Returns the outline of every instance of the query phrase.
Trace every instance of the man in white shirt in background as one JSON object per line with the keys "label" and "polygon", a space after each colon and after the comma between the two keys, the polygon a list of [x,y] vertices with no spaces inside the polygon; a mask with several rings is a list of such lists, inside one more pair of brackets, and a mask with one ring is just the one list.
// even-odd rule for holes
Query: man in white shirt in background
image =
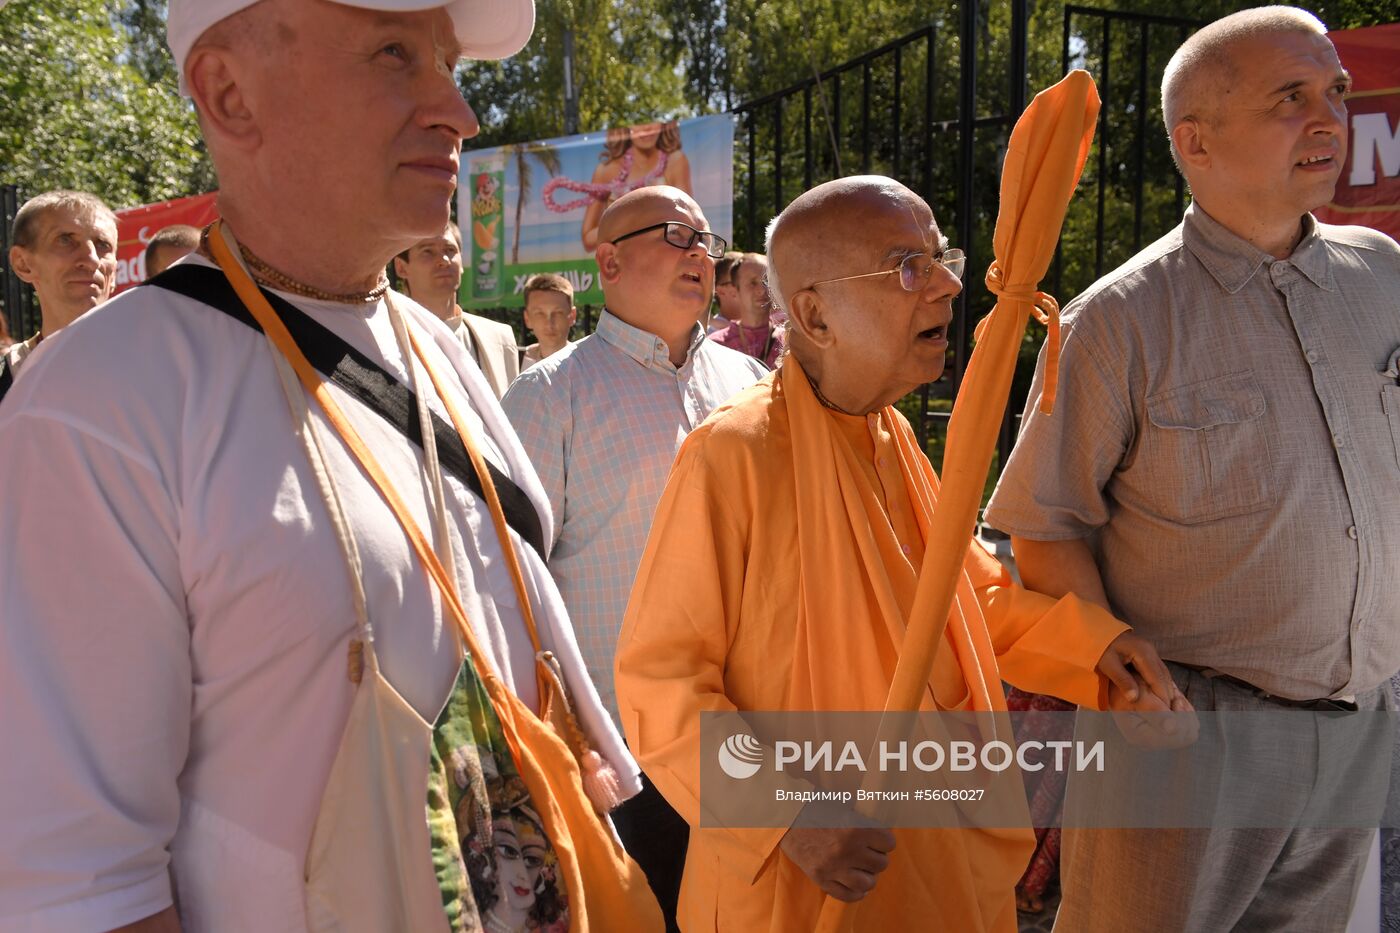
{"label": "man in white shirt in background", "polygon": [[465,313],[456,302],[463,273],[461,232],[457,224],[449,222],[441,234],[423,239],[394,258],[394,268],[402,290],[445,322],[480,366],[497,397],[501,397],[520,370],[520,354],[514,331],[509,325],[480,316]]}

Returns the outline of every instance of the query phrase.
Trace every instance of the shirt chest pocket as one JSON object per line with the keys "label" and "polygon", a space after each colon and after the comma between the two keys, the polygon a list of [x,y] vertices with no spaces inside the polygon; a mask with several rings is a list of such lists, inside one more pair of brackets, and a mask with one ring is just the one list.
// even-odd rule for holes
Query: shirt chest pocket
{"label": "shirt chest pocket", "polygon": [[1150,473],[1148,484],[1154,507],[1165,519],[1184,524],[1197,524],[1260,511],[1275,503],[1278,492],[1267,426],[1265,399],[1251,371],[1221,376],[1162,392],[1147,399],[1148,424],[1138,459]]}
{"label": "shirt chest pocket", "polygon": [[1397,462],[1400,466],[1400,385],[1382,387],[1382,404],[1389,421]]}

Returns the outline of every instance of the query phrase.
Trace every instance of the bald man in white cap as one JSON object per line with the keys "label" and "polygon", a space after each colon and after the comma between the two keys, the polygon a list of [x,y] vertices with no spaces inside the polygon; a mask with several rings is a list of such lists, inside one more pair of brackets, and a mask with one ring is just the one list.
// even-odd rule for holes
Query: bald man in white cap
{"label": "bald man in white cap", "polygon": [[[459,57],[500,58],[520,50],[533,30],[533,0],[170,0],[167,30],[184,91],[193,99],[220,182],[220,216],[196,254],[74,325],[9,394],[0,421],[0,728],[7,759],[0,797],[0,930],[472,930],[567,925],[577,916],[617,930],[652,924],[596,920],[646,882],[611,839],[598,813],[640,789],[637,771],[586,676],[565,610],[544,563],[552,518],[545,494],[479,369],[433,313],[388,290],[382,272],[393,255],[447,225],[462,141],[479,128],[453,77]],[[555,758],[521,756],[546,697],[566,688],[577,722],[569,742],[589,781]]]}

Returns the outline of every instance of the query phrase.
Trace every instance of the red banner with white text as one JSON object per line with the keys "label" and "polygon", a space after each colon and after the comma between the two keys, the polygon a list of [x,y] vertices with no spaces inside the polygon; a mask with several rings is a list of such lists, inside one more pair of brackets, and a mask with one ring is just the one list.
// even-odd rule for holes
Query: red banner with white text
{"label": "red banner with white text", "polygon": [[1321,220],[1337,224],[1356,224],[1372,227],[1400,240],[1400,22],[1386,25],[1329,33],[1344,66],[1353,76],[1353,89],[1348,99],[1349,149],[1332,203],[1314,212]]}
{"label": "red banner with white text", "polygon": [[149,240],[160,230],[170,225],[183,224],[202,228],[218,218],[216,202],[217,191],[210,193],[117,211],[118,231],[118,261],[116,293],[141,283],[146,277],[144,250]]}

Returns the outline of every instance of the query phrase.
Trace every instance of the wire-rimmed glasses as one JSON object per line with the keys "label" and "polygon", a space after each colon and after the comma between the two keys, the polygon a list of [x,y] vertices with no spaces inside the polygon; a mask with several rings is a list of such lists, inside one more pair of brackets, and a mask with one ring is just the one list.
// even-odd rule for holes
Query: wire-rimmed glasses
{"label": "wire-rimmed glasses", "polygon": [[925,286],[935,265],[941,264],[960,280],[965,269],[966,255],[961,249],[951,248],[940,251],[936,256],[925,253],[913,253],[908,255],[893,269],[828,279],[812,283],[811,287],[856,279],[888,275],[898,273],[900,286],[906,291],[917,292]]}

